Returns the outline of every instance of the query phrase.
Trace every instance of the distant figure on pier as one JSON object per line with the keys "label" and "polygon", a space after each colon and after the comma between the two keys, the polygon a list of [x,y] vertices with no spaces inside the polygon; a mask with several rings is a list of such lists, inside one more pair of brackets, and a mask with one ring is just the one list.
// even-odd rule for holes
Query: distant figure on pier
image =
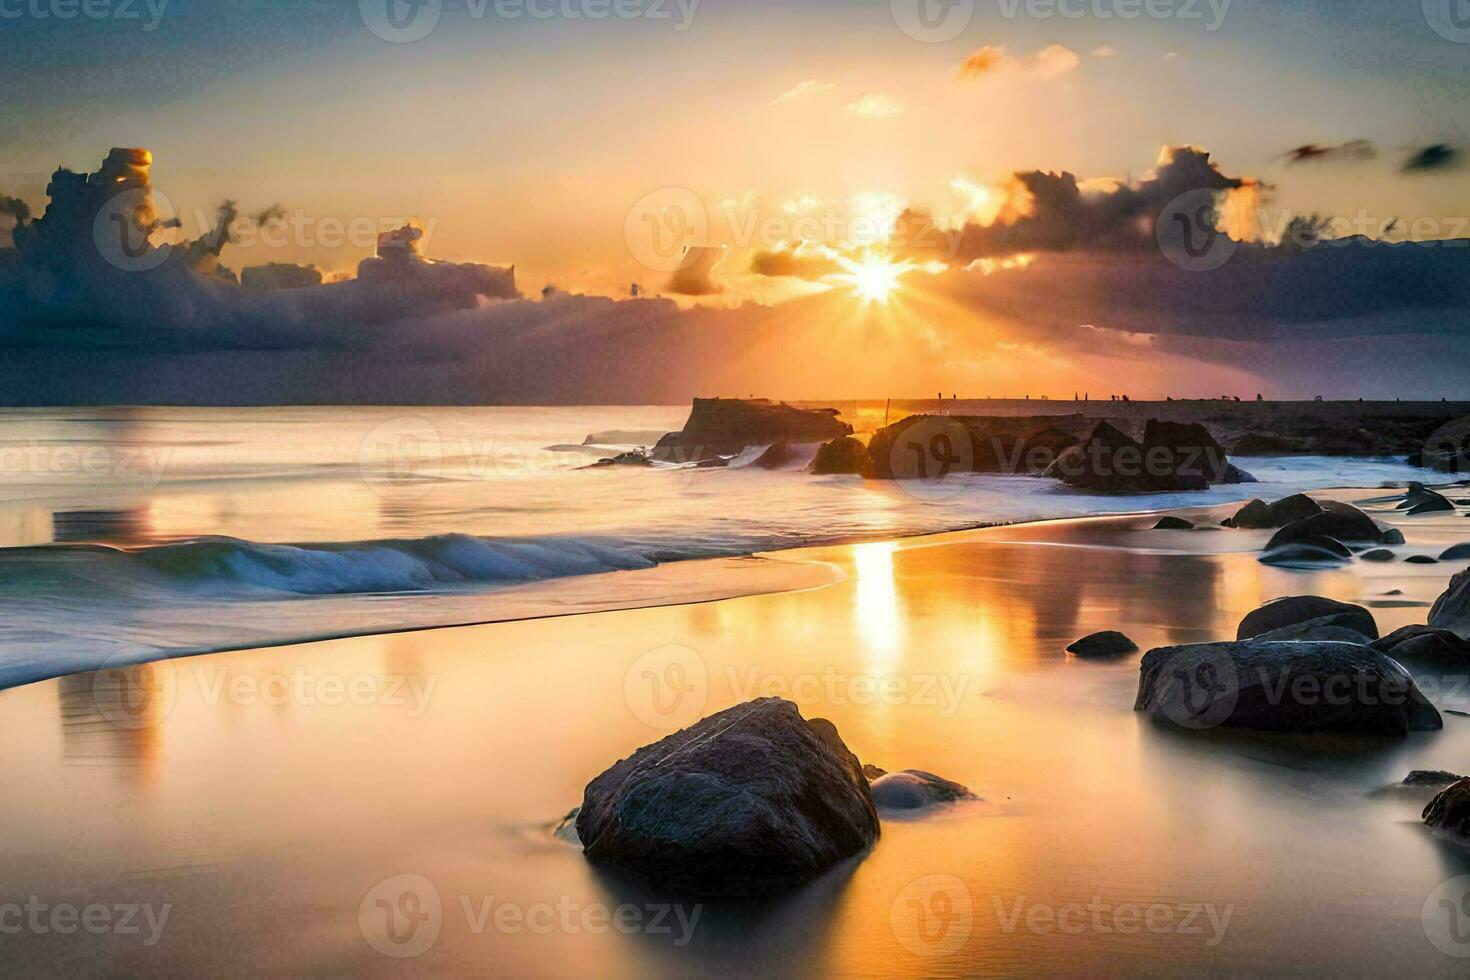
{"label": "distant figure on pier", "polygon": [[1258,402],[1264,402],[1263,394],[1258,393],[1255,400]]}
{"label": "distant figure on pier", "polygon": [[1125,402],[1129,402],[1130,400],[1129,396],[1125,394],[1125,395],[1122,396],[1122,401]]}

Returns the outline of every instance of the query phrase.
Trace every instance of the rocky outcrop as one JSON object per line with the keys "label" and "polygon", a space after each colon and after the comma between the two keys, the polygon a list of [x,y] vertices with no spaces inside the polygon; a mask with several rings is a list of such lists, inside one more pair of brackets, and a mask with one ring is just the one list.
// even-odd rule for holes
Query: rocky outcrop
{"label": "rocky outcrop", "polygon": [[824,444],[818,450],[810,468],[811,472],[816,475],[853,475],[861,473],[867,460],[867,448],[858,438],[846,436]]}
{"label": "rocky outcrop", "polygon": [[1188,520],[1171,515],[1161,518],[1154,526],[1153,530],[1191,530],[1195,529],[1196,525]]}
{"label": "rocky outcrop", "polygon": [[1080,416],[1000,417],[913,415],[876,431],[869,444],[869,458],[863,474],[876,479],[935,479],[957,472],[1040,475],[1093,425]]}
{"label": "rocky outcrop", "polygon": [[836,737],[835,728],[822,733],[804,721],[793,703],[773,697],[734,706],[642,749],[613,766],[588,784],[575,828],[589,861],[634,873],[676,892],[694,895],[760,895],[792,887],[867,849],[880,835],[877,812],[859,762]]}
{"label": "rocky outcrop", "polygon": [[1080,444],[1066,451],[1044,474],[1075,488],[1094,492],[1113,493],[1175,492],[1206,490],[1212,485],[1246,482],[1251,478],[1230,464],[1223,449],[1203,425],[1151,420],[1146,424],[1141,443],[1107,422],[1100,422]]}
{"label": "rocky outcrop", "polygon": [[1454,512],[1456,508],[1450,500],[1437,492],[1429,489],[1421,484],[1412,484],[1403,501],[1397,509],[1407,511],[1409,517],[1427,513]]}
{"label": "rocky outcrop", "polygon": [[792,458],[791,450],[787,442],[782,441],[771,444],[755,461],[753,465],[759,468],[770,470],[778,469],[790,462]]}
{"label": "rocky outcrop", "polygon": [[1264,634],[1305,623],[1315,626],[1341,626],[1362,635],[1364,642],[1378,639],[1379,631],[1372,613],[1363,607],[1318,596],[1297,596],[1281,598],[1265,604],[1247,615],[1238,626],[1237,640],[1242,641],[1260,637]]}
{"label": "rocky outcrop", "polygon": [[1441,791],[1426,807],[1422,815],[1423,822],[1429,826],[1438,837],[1461,847],[1470,847],[1470,779],[1461,779]]}
{"label": "rocky outcrop", "polygon": [[1470,569],[1461,572],[1452,578],[1447,589],[1435,602],[1428,617],[1428,625],[1452,632],[1464,638],[1470,639]]}
{"label": "rocky outcrop", "polygon": [[1136,709],[1158,722],[1188,729],[1223,727],[1268,731],[1327,732],[1393,736],[1442,728],[1442,719],[1401,665],[1365,645],[1333,642],[1267,642],[1252,640],[1154,649],[1143,657]]}
{"label": "rocky outcrop", "polygon": [[943,804],[979,799],[967,787],[922,770],[907,770],[883,774],[871,782],[872,797],[879,811],[912,812]]}
{"label": "rocky outcrop", "polygon": [[1115,631],[1102,631],[1082,638],[1067,647],[1067,651],[1081,658],[1098,659],[1119,657],[1138,652],[1138,646],[1125,634]]}
{"label": "rocky outcrop", "polygon": [[826,442],[853,433],[852,426],[839,420],[837,409],[799,409],[780,401],[717,399],[694,399],[691,413],[682,431],[665,435],[656,445],[652,455],[659,460],[675,462],[693,462],[719,455],[736,455],[748,447],[778,442],[805,443]]}

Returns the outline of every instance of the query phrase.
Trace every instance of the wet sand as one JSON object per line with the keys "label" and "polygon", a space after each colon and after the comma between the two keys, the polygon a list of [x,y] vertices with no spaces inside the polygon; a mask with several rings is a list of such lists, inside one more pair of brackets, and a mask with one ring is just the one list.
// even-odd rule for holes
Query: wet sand
{"label": "wet sand", "polygon": [[[1470,719],[1445,713],[1445,731],[1392,740],[1161,731],[1132,713],[1138,660],[1077,662],[1063,648],[1087,632],[1121,628],[1143,647],[1233,637],[1240,617],[1274,596],[1317,593],[1372,606],[1382,631],[1425,620],[1429,604],[1463,565],[1356,564],[1327,572],[1272,569],[1255,560],[1268,531],[1149,531],[1156,516],[1059,522],[767,556],[842,572],[830,586],[685,605],[351,639],[200,657],[41,683],[0,693],[2,930],[6,903],[41,907],[41,926],[0,934],[6,972],[392,974],[534,976],[1143,974],[1240,972],[1453,975],[1464,968],[1431,941],[1434,890],[1470,865],[1436,843],[1417,820],[1429,792],[1381,791],[1413,769],[1470,769]],[[924,768],[971,786],[985,801],[921,820],[889,820],[872,852],[797,892],[765,903],[692,906],[595,871],[551,830],[598,772],[670,728],[762,693],[791,697],[808,717],[830,717],[861,760],[890,769]],[[1470,538],[1470,522],[1459,514],[1394,519],[1423,554]],[[134,911],[136,929],[60,932],[45,915],[59,906]],[[1435,678],[1439,709],[1470,710],[1464,678]]]}

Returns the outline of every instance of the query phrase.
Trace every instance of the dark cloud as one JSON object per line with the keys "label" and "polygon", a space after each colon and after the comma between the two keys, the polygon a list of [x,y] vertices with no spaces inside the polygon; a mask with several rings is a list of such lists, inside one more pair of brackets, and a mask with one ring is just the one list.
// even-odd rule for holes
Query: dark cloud
{"label": "dark cloud", "polygon": [[1448,170],[1458,166],[1461,159],[1461,152],[1455,147],[1445,144],[1435,144],[1414,152],[1404,163],[1402,169],[1406,173],[1428,173]]}
{"label": "dark cloud", "polygon": [[770,277],[790,277],[813,281],[819,280],[842,271],[840,266],[830,255],[814,249],[798,247],[756,251],[751,258],[750,271],[755,274]]}
{"label": "dark cloud", "polygon": [[690,247],[680,266],[673,274],[666,287],[668,293],[693,297],[716,295],[723,291],[723,287],[713,280],[713,272],[725,256],[724,249],[716,247]]}
{"label": "dark cloud", "polygon": [[1368,140],[1356,139],[1337,144],[1305,144],[1282,154],[1289,166],[1308,162],[1348,161],[1353,162],[1367,161],[1376,158],[1378,153],[1376,145]]}

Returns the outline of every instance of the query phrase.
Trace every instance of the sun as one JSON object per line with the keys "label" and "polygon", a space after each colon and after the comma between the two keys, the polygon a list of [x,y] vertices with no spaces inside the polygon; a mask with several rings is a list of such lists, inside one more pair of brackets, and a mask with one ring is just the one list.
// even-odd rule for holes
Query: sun
{"label": "sun", "polygon": [[896,262],[890,257],[877,252],[868,251],[858,261],[840,256],[836,260],[844,272],[835,274],[832,278],[847,285],[866,303],[886,304],[900,285],[901,278],[916,267],[911,261]]}

